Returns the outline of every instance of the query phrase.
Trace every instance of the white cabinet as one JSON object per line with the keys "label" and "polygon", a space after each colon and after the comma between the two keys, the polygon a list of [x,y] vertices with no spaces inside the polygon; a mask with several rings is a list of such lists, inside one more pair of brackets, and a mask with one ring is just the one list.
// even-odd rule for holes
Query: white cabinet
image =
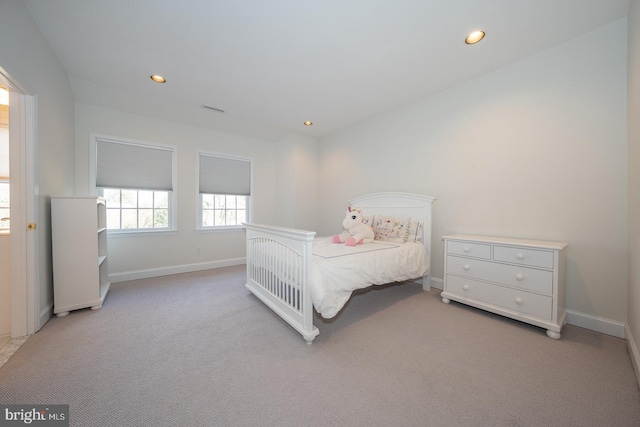
{"label": "white cabinet", "polygon": [[566,243],[560,242],[515,239],[465,235],[443,236],[445,253],[444,270],[444,287],[441,295],[443,303],[448,303],[452,300],[541,327],[546,329],[549,337],[559,340],[561,330],[565,322],[564,295],[565,255]]}
{"label": "white cabinet", "polygon": [[97,197],[52,196],[51,201],[52,235],[54,291],[54,313],[59,317],[65,316],[72,310],[90,307],[94,310],[100,309],[109,290],[110,285],[108,273],[105,199]]}

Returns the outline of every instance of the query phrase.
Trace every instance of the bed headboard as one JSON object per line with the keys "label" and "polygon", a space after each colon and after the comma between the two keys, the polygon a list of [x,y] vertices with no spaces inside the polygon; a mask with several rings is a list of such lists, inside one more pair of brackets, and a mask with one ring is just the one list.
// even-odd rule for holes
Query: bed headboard
{"label": "bed headboard", "polygon": [[[411,193],[395,192],[382,192],[380,193],[374,193],[356,197],[348,201],[349,205],[355,208],[361,209],[364,215],[371,215],[371,214],[391,216],[401,218],[409,217],[415,221],[423,222],[423,236],[422,241],[430,259],[432,252],[431,248],[432,226],[432,205],[436,198],[429,196]],[[426,288],[429,284],[429,280],[427,276],[424,284]]]}

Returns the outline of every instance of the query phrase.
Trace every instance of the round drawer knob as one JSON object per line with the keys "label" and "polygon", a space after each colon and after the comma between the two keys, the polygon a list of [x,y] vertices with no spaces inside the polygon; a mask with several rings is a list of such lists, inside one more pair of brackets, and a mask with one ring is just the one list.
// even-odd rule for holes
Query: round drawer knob
{"label": "round drawer knob", "polygon": [[466,245],[463,249],[464,252],[467,253],[471,250],[471,248],[467,246]]}
{"label": "round drawer knob", "polygon": [[520,297],[518,297],[515,299],[515,303],[518,305],[522,305],[523,301]]}
{"label": "round drawer knob", "polygon": [[466,284],[462,286],[462,289],[465,291],[469,290],[469,286],[470,285]]}
{"label": "round drawer knob", "polygon": [[470,269],[470,265],[466,264],[463,266],[464,271],[465,270],[466,271]]}
{"label": "round drawer knob", "polygon": [[515,280],[522,281],[524,277],[523,276],[521,273],[517,273],[515,277],[517,279]]}
{"label": "round drawer knob", "polygon": [[516,256],[517,259],[519,260],[523,260],[524,258],[524,254],[520,253],[519,252]]}

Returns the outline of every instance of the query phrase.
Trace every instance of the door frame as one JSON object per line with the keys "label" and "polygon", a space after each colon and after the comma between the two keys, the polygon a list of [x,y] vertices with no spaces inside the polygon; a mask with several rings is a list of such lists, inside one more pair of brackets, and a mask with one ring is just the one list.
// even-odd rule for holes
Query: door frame
{"label": "door frame", "polygon": [[[11,218],[10,240],[11,252],[11,337],[18,337],[32,334],[41,328],[39,276],[39,243],[37,227],[38,221],[37,148],[37,96],[25,86],[21,84],[0,66],[0,81],[9,91],[10,176]],[[28,224],[36,224],[36,229],[29,229]]]}

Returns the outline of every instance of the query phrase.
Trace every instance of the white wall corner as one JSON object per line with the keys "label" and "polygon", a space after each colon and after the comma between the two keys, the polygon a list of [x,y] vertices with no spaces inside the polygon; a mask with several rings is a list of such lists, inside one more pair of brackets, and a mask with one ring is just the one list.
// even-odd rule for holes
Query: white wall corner
{"label": "white wall corner", "polygon": [[625,331],[625,323],[616,321],[609,319],[578,312],[570,310],[566,310],[566,322],[569,324],[620,338],[624,339],[626,338]]}

